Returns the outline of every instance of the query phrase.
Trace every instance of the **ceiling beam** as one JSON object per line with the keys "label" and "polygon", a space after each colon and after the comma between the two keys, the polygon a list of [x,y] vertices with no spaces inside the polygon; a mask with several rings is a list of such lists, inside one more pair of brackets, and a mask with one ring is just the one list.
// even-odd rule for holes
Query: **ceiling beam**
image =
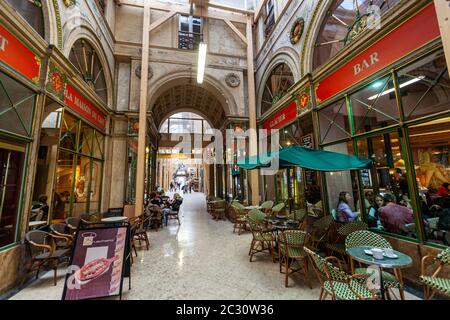
{"label": "ceiling beam", "polygon": [[175,11],[171,11],[169,12],[161,18],[150,25],[149,31],[151,32],[165,22],[171,18],[178,13]]}
{"label": "ceiling beam", "polygon": [[[221,20],[225,19],[224,18],[237,23],[246,23],[247,19],[247,15],[242,13],[236,12],[229,12],[212,8],[208,8],[207,10],[201,10],[201,8],[195,9],[193,14],[200,17]],[[168,12],[175,11],[177,14],[190,15],[190,4],[165,4],[155,3],[152,0],[151,5],[151,9],[156,10]],[[144,7],[142,0],[120,0],[120,5],[125,6],[130,6],[140,8]]]}
{"label": "ceiling beam", "polygon": [[247,39],[236,27],[231,21],[227,19],[223,19],[223,20],[234,32],[245,44],[246,45],[248,45],[248,43]]}

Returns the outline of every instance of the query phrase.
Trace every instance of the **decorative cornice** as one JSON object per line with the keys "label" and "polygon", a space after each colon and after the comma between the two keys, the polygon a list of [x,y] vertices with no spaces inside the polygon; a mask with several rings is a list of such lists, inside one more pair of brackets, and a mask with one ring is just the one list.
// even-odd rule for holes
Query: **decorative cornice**
{"label": "decorative cornice", "polygon": [[59,7],[58,0],[53,0],[53,6],[56,19],[57,31],[58,44],[57,44],[59,49],[62,50],[63,48],[62,28],[61,25],[61,19]]}

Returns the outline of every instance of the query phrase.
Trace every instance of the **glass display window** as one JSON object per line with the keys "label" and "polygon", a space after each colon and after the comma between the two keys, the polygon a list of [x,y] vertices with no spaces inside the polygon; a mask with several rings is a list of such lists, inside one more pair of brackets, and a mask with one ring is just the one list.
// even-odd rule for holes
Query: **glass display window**
{"label": "glass display window", "polygon": [[450,81],[447,64],[443,50],[439,50],[409,65],[398,72],[399,84],[405,119],[410,120],[420,118],[426,116],[435,114],[439,112],[450,110]]}
{"label": "glass display window", "polygon": [[399,123],[399,114],[396,99],[394,84],[391,76],[388,76],[373,82],[361,90],[351,95],[350,98],[353,119],[355,127],[355,133],[362,133],[385,127]]}
{"label": "glass display window", "polygon": [[450,245],[450,165],[450,118],[448,117],[431,121],[411,127],[408,129],[415,174],[418,186],[420,207],[425,233],[427,240],[433,242],[441,244]]}
{"label": "glass display window", "polygon": [[320,138],[322,144],[330,143],[335,141],[340,140],[351,137],[351,131],[347,107],[345,99],[343,99],[336,102],[331,105],[319,110],[319,124],[321,137]]}

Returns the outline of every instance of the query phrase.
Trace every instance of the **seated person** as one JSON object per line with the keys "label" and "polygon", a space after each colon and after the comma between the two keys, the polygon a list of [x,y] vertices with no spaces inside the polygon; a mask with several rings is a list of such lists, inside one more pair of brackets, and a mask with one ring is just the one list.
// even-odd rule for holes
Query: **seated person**
{"label": "seated person", "polygon": [[348,222],[355,221],[357,218],[359,214],[358,212],[353,212],[348,203],[352,198],[352,196],[347,192],[341,192],[339,195],[339,200],[337,210],[337,217],[338,221],[343,222]]}
{"label": "seated person", "polygon": [[158,206],[162,206],[163,203],[161,199],[158,194],[159,193],[153,192],[150,195],[150,203]]}
{"label": "seated person", "polygon": [[413,210],[404,206],[395,203],[396,200],[394,195],[387,193],[383,196],[384,202],[384,206],[379,209],[379,213],[382,225],[386,231],[394,233],[401,233],[403,226],[407,224],[413,223]]}
{"label": "seated person", "polygon": [[382,229],[381,220],[380,222],[379,215],[379,209],[384,205],[384,201],[383,197],[379,194],[377,195],[376,195],[374,199],[374,203],[368,208],[368,220],[367,220],[369,228],[373,228]]}
{"label": "seated person", "polygon": [[167,225],[168,221],[168,217],[171,212],[174,211],[178,212],[182,203],[182,197],[177,193],[174,194],[174,198],[173,200],[168,202],[168,207],[167,207],[163,209],[165,225]]}
{"label": "seated person", "polygon": [[442,197],[445,197],[450,196],[450,193],[449,188],[450,184],[446,182],[444,183],[443,183],[441,187],[440,186],[437,192],[437,196],[438,195]]}
{"label": "seated person", "polygon": [[442,230],[450,231],[450,197],[447,197],[443,202],[442,209],[439,213],[439,215],[438,228]]}
{"label": "seated person", "polygon": [[37,211],[37,213],[35,217],[35,221],[46,221],[48,217],[49,209],[49,207],[47,203],[48,197],[45,195],[40,195],[38,199],[39,204],[33,205],[32,210],[33,212]]}

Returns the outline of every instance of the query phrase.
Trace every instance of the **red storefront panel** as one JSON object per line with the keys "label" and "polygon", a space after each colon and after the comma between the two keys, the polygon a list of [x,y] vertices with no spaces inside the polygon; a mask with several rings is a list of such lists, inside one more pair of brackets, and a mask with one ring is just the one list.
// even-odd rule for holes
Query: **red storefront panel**
{"label": "red storefront panel", "polygon": [[294,101],[270,118],[263,123],[263,129],[268,129],[266,130],[274,129],[278,129],[283,127],[287,124],[289,123],[297,117],[297,105],[296,101]]}
{"label": "red storefront panel", "polygon": [[66,86],[65,99],[65,103],[72,109],[78,113],[87,120],[99,128],[104,130],[106,126],[106,115],[93,105],[73,88],[68,84]]}
{"label": "red storefront panel", "polygon": [[356,57],[329,76],[319,82],[316,86],[316,97],[318,102],[322,102],[343,91],[358,82],[381,70],[410,53],[431,42],[440,36],[440,32],[435,10],[434,4],[430,4],[419,12],[414,16],[406,21]]}
{"label": "red storefront panel", "polygon": [[4,27],[0,24],[0,60],[35,83],[39,82],[40,74],[40,69],[41,63],[40,58],[36,55],[11,33]]}

